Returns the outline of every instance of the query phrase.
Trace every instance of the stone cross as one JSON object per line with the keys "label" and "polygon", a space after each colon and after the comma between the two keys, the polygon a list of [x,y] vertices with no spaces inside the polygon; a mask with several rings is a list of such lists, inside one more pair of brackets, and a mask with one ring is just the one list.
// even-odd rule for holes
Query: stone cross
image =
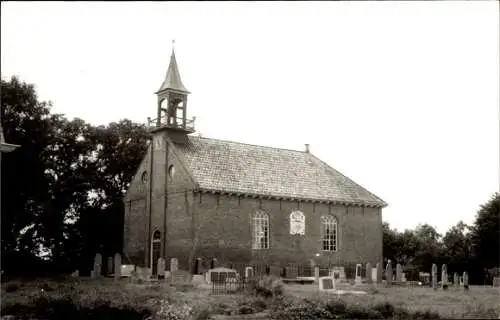
{"label": "stone cross", "polygon": [[371,284],[372,282],[372,266],[370,262],[369,261],[366,265],[366,280],[368,284]]}
{"label": "stone cross", "polygon": [[96,253],[94,260],[94,262],[92,278],[98,277],[101,275],[102,267],[102,256],[100,253]]}
{"label": "stone cross", "polygon": [[437,288],[437,275],[438,269],[437,271],[437,266],[436,264],[432,264],[431,274],[432,288],[436,290]]}
{"label": "stone cross", "polygon": [[157,270],[158,278],[162,279],[163,278],[165,277],[165,259],[163,258],[159,258],[157,262]]}
{"label": "stone cross", "polygon": [[442,287],[445,291],[446,290],[448,286],[448,281],[447,268],[446,264],[443,264],[442,267],[442,273],[441,277]]}
{"label": "stone cross", "polygon": [[178,269],[178,259],[176,258],[171,258],[170,265],[170,272],[173,273],[177,271]]}
{"label": "stone cross", "polygon": [[381,263],[377,263],[376,265],[377,271],[377,277],[376,281],[377,283],[381,283],[382,282],[383,272]]}
{"label": "stone cross", "polygon": [[121,255],[118,253],[117,252],[114,256],[114,279],[119,279],[121,276],[121,266],[122,262]]}
{"label": "stone cross", "polygon": [[392,265],[390,260],[389,259],[386,268],[386,282],[389,286],[392,283],[393,277]]}
{"label": "stone cross", "polygon": [[468,277],[468,273],[467,272],[463,272],[463,280],[464,290],[467,291],[468,291],[469,287]]}
{"label": "stone cross", "polygon": [[396,266],[396,281],[399,282],[402,280],[402,268],[400,264],[398,263]]}

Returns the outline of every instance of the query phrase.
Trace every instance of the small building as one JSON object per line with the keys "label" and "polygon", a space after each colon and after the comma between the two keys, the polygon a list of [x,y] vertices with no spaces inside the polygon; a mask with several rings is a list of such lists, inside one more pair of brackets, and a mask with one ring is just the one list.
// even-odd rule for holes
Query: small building
{"label": "small building", "polygon": [[173,50],[164,82],[156,93],[158,99],[157,118],[148,120],[152,135],[151,142],[125,196],[124,254],[133,264],[150,267],[155,273],[157,258],[178,258],[180,268],[192,271],[194,259],[200,259],[205,263],[215,258],[219,263],[288,265],[316,263],[321,264],[340,265],[370,262],[374,264],[382,261],[382,210],[386,203],[312,154],[307,145],[304,151],[290,150],[194,136],[194,120],[187,117],[187,106],[189,92],[182,82]]}

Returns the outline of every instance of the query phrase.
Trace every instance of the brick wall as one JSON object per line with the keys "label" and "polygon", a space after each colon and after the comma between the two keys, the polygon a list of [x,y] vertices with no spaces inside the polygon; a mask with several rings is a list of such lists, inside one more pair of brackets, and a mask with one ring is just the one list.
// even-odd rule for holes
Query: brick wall
{"label": "brick wall", "polygon": [[[125,199],[124,252],[138,265],[150,265],[149,240],[153,230],[161,231],[163,244],[161,251],[168,259],[175,257],[179,259],[179,268],[189,269],[191,265],[188,260],[190,252],[193,248],[193,239],[199,238],[194,257],[200,257],[206,262],[213,258],[234,263],[257,263],[306,264],[311,260],[321,264],[331,263],[341,265],[370,262],[374,265],[382,259],[382,230],[381,209],[338,206],[287,201],[250,199],[246,197],[224,196],[193,193],[194,183],[172,144],[164,143],[162,149],[154,152],[153,157],[152,192],[151,196],[152,214],[151,221],[149,217],[148,185],[141,184],[140,176],[144,170],[149,172],[150,158],[150,150],[143,161]],[[252,231],[251,226],[251,217],[258,209],[268,213],[270,218],[270,249],[258,250],[251,250]],[[338,219],[338,252],[325,252],[321,250],[320,217],[327,214],[333,214]],[[296,210],[302,211],[306,218],[306,236],[290,236],[289,231],[289,214]],[[175,174],[172,179],[167,172],[170,165],[175,166]],[[165,183],[167,198],[167,215],[165,215]],[[316,257],[315,253],[320,253],[320,257]]]}

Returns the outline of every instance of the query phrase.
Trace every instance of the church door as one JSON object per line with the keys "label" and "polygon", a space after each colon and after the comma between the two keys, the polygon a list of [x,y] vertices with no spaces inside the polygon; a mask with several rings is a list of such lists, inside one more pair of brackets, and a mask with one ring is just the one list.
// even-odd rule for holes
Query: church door
{"label": "church door", "polygon": [[159,231],[155,231],[153,235],[152,242],[151,250],[152,254],[152,274],[156,276],[158,271],[157,269],[158,259],[160,258],[161,242],[161,234]]}

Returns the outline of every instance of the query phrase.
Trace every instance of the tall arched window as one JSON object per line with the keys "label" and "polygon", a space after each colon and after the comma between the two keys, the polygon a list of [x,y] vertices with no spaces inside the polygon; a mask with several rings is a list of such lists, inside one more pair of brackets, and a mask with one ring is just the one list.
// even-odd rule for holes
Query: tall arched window
{"label": "tall arched window", "polygon": [[321,230],[323,246],[322,249],[326,251],[337,251],[337,244],[338,226],[336,218],[332,216],[321,216]]}
{"label": "tall arched window", "polygon": [[253,217],[252,221],[253,227],[253,240],[252,249],[269,249],[269,217],[267,213],[263,212],[257,212]]}

